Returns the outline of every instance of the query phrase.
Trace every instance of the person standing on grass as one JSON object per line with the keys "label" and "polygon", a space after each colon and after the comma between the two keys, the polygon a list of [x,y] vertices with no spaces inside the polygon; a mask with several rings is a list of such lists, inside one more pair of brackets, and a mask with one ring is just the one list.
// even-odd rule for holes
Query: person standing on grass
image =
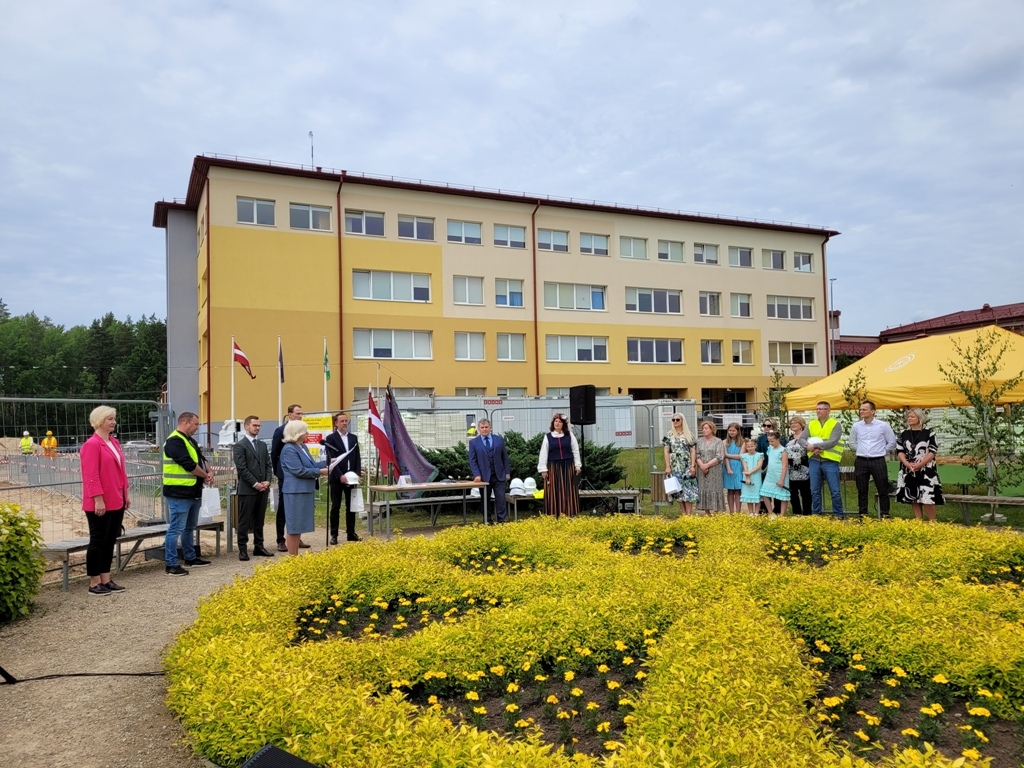
{"label": "person standing on grass", "polygon": [[697,473],[699,495],[697,507],[708,515],[726,510],[722,465],[725,460],[725,443],[715,435],[715,424],[711,421],[705,420],[700,425],[701,435],[697,440],[696,451],[698,472]]}
{"label": "person standing on grass", "polygon": [[205,459],[198,444],[193,438],[199,427],[199,418],[197,414],[186,411],[179,415],[176,429],[166,440],[163,449],[163,495],[167,500],[170,517],[165,542],[165,574],[172,576],[187,576],[190,572],[179,564],[177,554],[179,538],[187,566],[192,567],[209,566],[210,562],[199,557],[195,550],[195,529],[197,525],[203,487],[213,487],[214,472]]}
{"label": "person standing on grass", "polygon": [[756,441],[752,438],[747,438],[744,444],[744,452],[741,457],[743,467],[742,474],[741,502],[747,504],[749,516],[755,517],[758,515],[761,498],[761,471],[764,460],[764,456],[756,449]]}
{"label": "person standing on grass", "polygon": [[509,459],[505,443],[501,435],[491,434],[491,422],[487,419],[481,419],[477,422],[478,435],[470,440],[468,448],[471,472],[475,482],[488,482],[488,488],[483,490],[488,493],[493,493],[494,499],[493,522],[500,523],[506,522],[506,482],[510,480]]}
{"label": "person standing on grass", "polygon": [[564,415],[556,412],[553,417],[548,432],[542,440],[537,469],[544,481],[543,514],[554,515],[557,519],[563,516],[574,518],[578,515],[580,506],[578,486],[575,481],[582,469],[579,445]]}
{"label": "person standing on grass", "polygon": [[826,401],[819,401],[815,407],[817,417],[808,423],[808,433],[798,441],[807,450],[809,463],[809,474],[812,503],[812,514],[818,515],[823,514],[822,482],[826,483],[830,490],[832,502],[832,514],[838,519],[845,519],[840,484],[840,464],[842,453],[837,448],[842,436],[842,426],[836,419],[830,416],[831,405]]}
{"label": "person standing on grass", "polygon": [[90,423],[96,432],[81,446],[80,459],[83,486],[82,507],[86,514],[90,535],[86,558],[86,565],[90,583],[88,591],[90,595],[101,596],[126,589],[112,580],[110,571],[115,545],[122,528],[124,513],[130,506],[129,486],[124,457],[117,439],[113,437],[117,422],[115,408],[100,405],[90,413]]}
{"label": "person standing on grass", "polygon": [[740,424],[734,422],[729,424],[726,431],[725,446],[726,459],[724,477],[724,487],[726,491],[728,508],[729,513],[739,513],[742,507],[741,500],[743,465],[740,456],[743,451],[743,441]]}
{"label": "person standing on grass", "polygon": [[795,515],[810,515],[812,507],[809,473],[809,466],[807,452],[800,442],[806,430],[806,423],[802,417],[795,415],[790,418],[789,424],[792,437],[786,446],[789,462],[789,483],[792,509]]}
{"label": "person standing on grass", "polygon": [[678,481],[680,490],[668,494],[668,499],[679,503],[681,512],[688,515],[693,514],[693,505],[699,497],[697,476],[696,442],[682,413],[674,412],[671,417],[671,429],[663,438],[665,469],[665,477],[673,476]]}
{"label": "person standing on grass", "polygon": [[897,443],[897,455],[901,466],[897,481],[897,500],[910,505],[917,520],[923,520],[922,511],[931,523],[936,521],[936,505],[944,505],[942,485],[937,472],[936,458],[938,449],[935,433],[926,427],[927,414],[922,408],[910,408],[906,415],[907,429],[902,432]]}
{"label": "person standing on grass", "polygon": [[[785,448],[781,442],[781,437],[778,431],[772,430],[767,432],[768,446],[766,453],[767,461],[767,469],[763,477],[761,489],[762,499],[771,500],[773,505],[778,502],[779,516],[785,516],[790,496],[788,481],[788,455]],[[765,507],[769,506],[766,500]]]}
{"label": "person standing on grass", "polygon": [[855,481],[857,489],[859,514],[864,517],[869,512],[869,481],[873,480],[879,497],[879,508],[881,517],[888,518],[890,514],[890,506],[888,472],[886,462],[886,454],[896,447],[896,436],[888,423],[875,418],[876,409],[873,401],[865,400],[859,407],[860,420],[853,425],[849,440],[850,448],[856,452],[855,467]]}

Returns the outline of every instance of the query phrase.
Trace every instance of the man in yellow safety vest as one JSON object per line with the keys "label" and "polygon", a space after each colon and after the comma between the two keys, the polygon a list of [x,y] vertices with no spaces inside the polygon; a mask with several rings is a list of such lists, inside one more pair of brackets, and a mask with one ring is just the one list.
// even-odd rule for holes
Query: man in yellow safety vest
{"label": "man in yellow safety vest", "polygon": [[21,455],[31,455],[34,453],[33,442],[29,431],[25,430],[20,444]]}
{"label": "man in yellow safety vest", "polygon": [[[823,514],[823,503],[822,484],[823,480],[828,485],[832,501],[832,515],[839,519],[845,518],[840,487],[840,475],[839,470],[842,451],[838,446],[842,436],[842,425],[834,418],[830,416],[830,403],[821,400],[816,406],[817,418],[808,422],[808,437],[800,437],[799,444],[807,450],[812,500],[812,514],[818,515]],[[818,438],[809,444],[808,440]]]}
{"label": "man in yellow safety vest", "polygon": [[44,451],[44,456],[51,457],[55,457],[58,443],[56,437],[54,437],[52,431],[48,430],[45,436],[41,442],[41,445]]}
{"label": "man in yellow safety vest", "polygon": [[193,438],[199,426],[199,417],[195,413],[183,412],[178,417],[176,430],[169,435],[163,447],[163,495],[167,500],[169,512],[169,522],[165,542],[165,574],[172,576],[187,576],[189,572],[179,564],[177,555],[178,543],[180,539],[186,565],[190,567],[209,566],[210,562],[199,557],[195,550],[195,533],[204,485],[212,487],[214,475],[212,469],[203,456],[199,445]]}

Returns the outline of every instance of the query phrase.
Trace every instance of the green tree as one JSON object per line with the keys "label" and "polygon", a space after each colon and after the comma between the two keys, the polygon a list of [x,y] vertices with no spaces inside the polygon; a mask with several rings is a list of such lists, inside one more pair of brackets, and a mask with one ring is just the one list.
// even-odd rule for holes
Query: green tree
{"label": "green tree", "polygon": [[854,373],[843,387],[841,392],[847,404],[847,408],[841,411],[838,418],[843,427],[844,435],[849,435],[852,426],[858,417],[857,409],[864,400],[870,399],[867,389],[863,366],[857,368]]}
{"label": "green tree", "polygon": [[765,416],[774,418],[783,431],[788,423],[788,412],[785,401],[787,393],[795,389],[785,382],[785,375],[783,371],[773,366],[768,391],[768,405]]}
{"label": "green tree", "polygon": [[[1001,489],[1019,483],[1024,475],[1024,454],[1019,450],[1021,437],[1024,432],[1024,406],[1007,403],[1007,394],[1024,381],[1024,370],[1005,375],[1001,362],[1010,347],[1010,341],[997,331],[978,331],[972,344],[963,345],[952,338],[953,354],[946,365],[939,364],[938,369],[945,379],[959,390],[968,406],[955,406],[948,418],[949,428],[955,437],[951,447],[953,452],[968,459],[976,468],[976,483],[987,486],[989,495],[996,495]],[[1002,383],[996,383],[998,377],[1002,378]]]}

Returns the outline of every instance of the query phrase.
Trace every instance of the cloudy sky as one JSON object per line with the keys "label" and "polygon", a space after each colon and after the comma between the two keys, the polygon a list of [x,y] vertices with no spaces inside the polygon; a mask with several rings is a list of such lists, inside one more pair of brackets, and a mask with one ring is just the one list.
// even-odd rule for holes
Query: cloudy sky
{"label": "cloudy sky", "polygon": [[87,323],[104,313],[165,316],[163,231],[151,227],[154,201],[184,196],[193,156],[210,153],[309,164],[312,130],[316,165],[427,180],[829,227],[844,233],[829,244],[829,267],[844,334],[863,334],[960,309],[1024,301],[1024,6],[1022,0],[795,0],[791,2],[656,0],[444,0],[311,3],[298,0],[180,0],[170,3],[52,0],[40,4],[5,2],[0,48],[0,295],[14,315],[34,311],[64,325]]}

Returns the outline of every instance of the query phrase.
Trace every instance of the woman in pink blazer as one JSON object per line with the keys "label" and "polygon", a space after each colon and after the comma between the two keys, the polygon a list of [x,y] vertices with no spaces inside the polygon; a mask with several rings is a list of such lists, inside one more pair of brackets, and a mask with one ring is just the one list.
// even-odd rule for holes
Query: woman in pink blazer
{"label": "woman in pink blazer", "polygon": [[82,446],[80,454],[83,488],[83,508],[87,517],[90,535],[86,558],[87,572],[90,578],[89,594],[100,596],[126,589],[111,580],[110,570],[116,539],[120,534],[125,510],[130,507],[125,459],[117,440],[111,436],[117,425],[116,410],[108,406],[99,406],[90,413],[90,422],[96,432]]}

